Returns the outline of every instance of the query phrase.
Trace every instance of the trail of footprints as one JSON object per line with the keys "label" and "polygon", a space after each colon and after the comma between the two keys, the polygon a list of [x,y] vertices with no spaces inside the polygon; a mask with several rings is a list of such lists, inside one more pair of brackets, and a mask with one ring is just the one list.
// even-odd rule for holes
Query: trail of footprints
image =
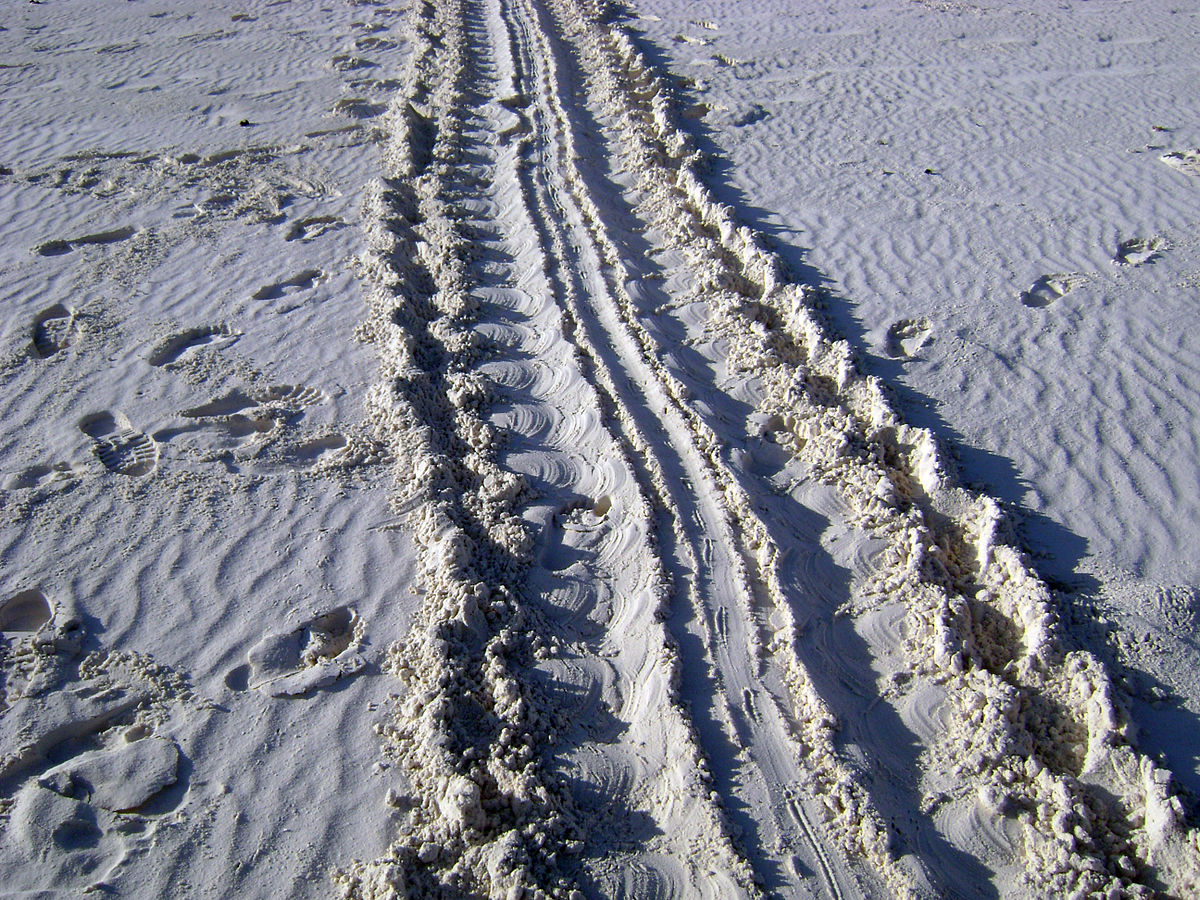
{"label": "trail of footprints", "polygon": [[180,229],[213,226],[236,219],[267,222],[281,221],[288,206],[297,198],[318,200],[330,194],[330,188],[294,158],[308,147],[251,146],[203,154],[186,152],[111,153],[89,152],[66,157],[46,168],[20,174],[26,184],[46,186],[65,194],[87,194],[104,201],[122,205],[131,194],[160,193],[193,198],[177,207],[167,222],[142,224],[141,228],[127,224],[97,232],[46,240],[32,249],[40,257],[58,257],[89,247],[102,248],[152,236],[182,233]]}
{"label": "trail of footprints", "polygon": [[[320,390],[298,385],[278,385],[264,388],[238,389],[179,413],[182,423],[157,430],[151,436],[137,429],[123,412],[107,410],[91,414],[78,421],[78,429],[92,441],[94,453],[108,471],[137,479],[156,472],[166,446],[180,446],[183,460],[190,459],[204,463],[231,460],[265,472],[280,466],[286,470],[324,470],[340,464],[357,465],[382,460],[377,448],[352,445],[351,440],[339,432],[290,433],[307,408],[327,400]],[[27,489],[39,487],[53,480],[71,478],[78,474],[67,464],[31,466],[6,480],[5,489]],[[279,442],[278,465],[260,453],[269,442]]]}
{"label": "trail of footprints", "polygon": [[[178,413],[184,423],[161,429],[150,435],[137,428],[123,411],[101,410],[79,419],[77,429],[91,440],[95,455],[108,471],[137,479],[154,474],[160,464],[163,446],[175,442],[185,444],[193,456],[205,462],[248,447],[259,447],[268,440],[287,437],[279,455],[286,469],[324,469],[343,460],[348,464],[379,461],[379,448],[357,447],[350,453],[352,441],[337,432],[321,432],[293,437],[286,435],[309,407],[326,401],[323,391],[301,385],[276,385],[236,390]],[[146,361],[156,369],[180,364],[199,348],[221,350],[233,344],[240,335],[227,325],[187,328],[162,339],[149,353]],[[37,316],[32,331],[31,351],[39,359],[49,359],[69,345],[75,328],[75,312],[58,303]],[[10,490],[34,489],[69,480],[80,474],[68,463],[30,465],[5,479],[4,488]],[[259,292],[273,297],[281,286],[308,284],[321,273],[312,271]]]}
{"label": "trail of footprints", "polygon": [[194,705],[192,694],[176,674],[133,652],[81,654],[85,635],[81,618],[37,588],[26,588],[0,601],[0,854],[10,865],[11,878],[5,890],[36,891],[48,886],[72,892],[94,889],[112,877],[125,859],[152,846],[159,820],[179,804],[188,787],[181,750],[172,736],[175,720]]}
{"label": "trail of footprints", "polygon": [[[180,803],[185,760],[168,731],[173,710],[192,699],[181,679],[133,653],[93,654],[81,660],[81,621],[37,589],[26,589],[0,600],[0,855],[8,862],[23,862],[36,881],[5,883],[4,890],[103,890],[122,862],[152,846],[157,818]],[[74,423],[106,471],[132,479],[149,478],[161,468],[167,447],[192,440],[192,458],[203,459],[275,445],[274,455],[248,461],[293,470],[323,470],[331,466],[370,464],[385,458],[375,444],[325,429],[296,428],[308,408],[328,400],[323,392],[301,384],[237,388],[178,413],[182,423],[148,434],[119,409],[93,412]],[[174,219],[216,221],[247,214],[264,221],[279,222],[292,194],[321,197],[326,188],[273,162],[291,151],[249,147],[208,155],[82,154],[56,169],[25,176],[30,183],[47,183],[67,193],[90,192],[101,198],[118,196],[132,185],[210,188],[205,197],[176,210]],[[364,624],[351,606],[339,606],[259,641],[226,680],[230,689],[253,689],[274,697],[302,697],[363,670]],[[145,357],[150,367],[172,371],[232,346],[242,334],[225,324],[182,329],[159,340]],[[30,325],[28,353],[36,361],[62,360],[79,335],[80,323],[74,308],[57,302],[36,315]],[[136,238],[140,229],[125,226],[46,241],[32,248],[37,257],[54,258],[90,247],[103,248]],[[85,472],[67,463],[31,465],[5,479],[4,490],[31,490],[76,483]],[[288,224],[285,241],[310,243],[346,225],[335,215],[310,215]],[[256,291],[253,300],[274,300],[311,289],[325,274],[308,269]],[[358,119],[376,117],[385,107],[374,98],[351,96],[338,101],[333,111]],[[399,45],[376,34],[387,26],[364,24],[355,51],[386,52]],[[359,79],[352,87],[379,93],[396,89],[395,81]],[[333,61],[344,72],[375,67],[356,55]],[[360,142],[370,138],[358,125],[309,135],[348,134]]]}
{"label": "trail of footprints", "polygon": [[[1020,292],[1019,299],[1025,306],[1033,308],[1045,308],[1090,282],[1096,276],[1078,272],[1050,274],[1040,277],[1025,291]],[[1165,247],[1163,239],[1157,236],[1145,237],[1133,237],[1119,241],[1111,261],[1118,267],[1136,267],[1153,261]]]}
{"label": "trail of footprints", "polygon": [[[1018,299],[1026,308],[1045,309],[1092,281],[1096,275],[1077,272],[1047,274],[1037,278],[1028,289],[1019,292]],[[884,336],[884,351],[892,358],[915,358],[933,339],[933,326],[927,317],[897,319],[891,323]],[[1167,246],[1160,236],[1127,238],[1119,242],[1112,257],[1113,264],[1120,268],[1131,268],[1153,262]]]}
{"label": "trail of footprints", "polygon": [[[218,221],[246,214],[266,221],[276,220],[295,194],[319,199],[327,189],[282,161],[296,149],[250,146],[206,154],[116,153],[87,152],[67,157],[53,167],[19,176],[30,184],[45,184],[67,193],[92,193],[101,200],[151,190],[185,191],[190,188],[207,187],[207,196],[176,212],[175,217]],[[151,436],[136,428],[123,411],[103,410],[79,420],[78,429],[91,440],[97,457],[109,471],[139,479],[156,472],[162,455],[163,434]],[[238,341],[240,333],[225,323],[184,329],[160,339],[146,356],[151,367],[171,369],[200,361],[199,353],[225,350]],[[29,355],[40,362],[60,358],[80,334],[80,320],[74,308],[57,302],[35,316],[30,327]],[[105,247],[130,240],[140,233],[130,225],[45,241],[32,249],[37,256],[57,257],[85,247]],[[350,442],[339,434],[311,435],[287,449],[282,455],[293,467],[310,468],[332,460]],[[6,488],[36,488],[77,475],[67,464],[32,465],[6,479]],[[273,300],[309,290],[326,276],[317,269],[306,269],[293,277],[259,288],[252,299]],[[334,215],[309,215],[288,225],[286,241],[311,242],[345,225]],[[258,424],[251,418],[204,423],[227,433],[242,430],[245,437],[248,423]],[[280,405],[320,402],[297,392],[295,396],[262,397],[262,402]],[[257,427],[248,430],[262,435],[273,429]]]}
{"label": "trail of footprints", "polygon": [[364,77],[381,65],[372,56],[383,58],[388,54],[399,49],[401,44],[384,34],[390,30],[385,21],[396,16],[396,11],[385,7],[377,7],[373,13],[375,21],[357,21],[351,26],[359,34],[345,51],[332,57],[330,64],[333,69],[347,76],[346,88],[357,93],[340,98],[331,109],[333,113],[362,121],[376,119],[386,111],[392,94],[399,86],[399,81],[386,78]]}
{"label": "trail of footprints", "polygon": [[[105,201],[156,190],[182,194],[203,188],[202,197],[177,209],[173,218],[189,220],[187,227],[242,217],[268,222],[287,221],[282,212],[298,196],[320,200],[330,190],[290,159],[307,147],[246,146],[208,153],[88,152],[73,154],[44,169],[16,174],[17,178],[69,194],[87,193]],[[160,467],[163,444],[185,434],[209,433],[209,444],[233,449],[286,437],[275,462],[289,468],[314,469],[362,455],[368,462],[378,458],[375,449],[351,447],[352,441],[338,433],[309,433],[294,441],[286,433],[307,405],[321,401],[297,388],[291,396],[270,396],[270,389],[254,398],[263,411],[204,417],[192,410],[181,415],[190,424],[146,435],[120,410],[97,411],[76,423],[106,470],[135,479],[150,476]],[[200,362],[200,354],[225,350],[238,341],[240,333],[226,324],[188,328],[166,336],[151,348],[146,361],[153,367],[171,369]],[[74,308],[58,302],[40,312],[31,322],[29,355],[38,361],[59,360],[80,335],[80,320]],[[106,248],[161,229],[124,226],[47,240],[33,248],[34,255],[53,259],[87,247]],[[80,473],[66,462],[30,465],[5,479],[6,489],[37,489],[69,483]],[[290,222],[283,239],[307,244],[345,226],[339,216],[316,214]],[[326,274],[316,269],[305,269],[292,277],[259,288],[252,299],[277,300],[312,289]],[[388,29],[384,23],[356,23],[362,33],[355,41],[355,51],[383,53],[399,46],[379,33]],[[347,97],[338,108],[354,116],[375,115],[383,108],[374,100]],[[374,68],[374,64],[353,55],[334,60],[335,68]],[[381,93],[394,89],[394,82],[359,80],[353,86]],[[309,135],[314,138],[347,131],[359,142],[369,139],[357,125]],[[382,21],[396,13],[377,8],[374,15]],[[276,309],[285,314],[296,306]]]}
{"label": "trail of footprints", "polygon": [[[1038,278],[1025,290],[1019,292],[1018,299],[1024,306],[1035,309],[1045,309],[1092,281],[1096,275],[1077,272],[1047,274]],[[917,319],[905,318],[896,320],[888,327],[884,340],[884,350],[891,357],[907,358],[916,356],[933,338],[933,328],[928,319],[923,317]],[[1113,265],[1122,268],[1137,267],[1154,261],[1166,247],[1166,242],[1159,236],[1127,238],[1119,242],[1112,257]]]}
{"label": "trail of footprints", "polygon": [[[374,446],[353,447],[345,435],[329,431],[292,434],[305,409],[326,399],[322,392],[302,386],[287,385],[239,390],[179,413],[185,423],[157,430],[151,435],[136,427],[122,410],[103,410],[92,413],[77,421],[78,430],[91,440],[94,454],[109,472],[137,479],[156,473],[166,444],[183,444],[186,454],[205,463],[247,450],[259,451],[268,443],[281,442],[274,464],[268,459],[242,459],[258,468],[280,467],[295,470],[324,470],[341,463],[372,462],[382,458]],[[153,345],[145,359],[152,368],[172,369],[198,361],[198,352],[221,352],[236,343],[242,334],[227,324],[189,327],[167,335]],[[75,310],[58,302],[38,313],[31,326],[29,352],[36,360],[50,360],[72,345],[79,328]],[[67,463],[31,465],[5,479],[5,490],[30,490],[68,482],[80,474]],[[326,274],[316,269],[305,269],[293,277],[263,286],[251,296],[256,300],[275,300],[312,289]],[[294,222],[285,240],[312,241],[344,224],[336,216],[314,216]],[[41,245],[38,250],[43,256],[65,251],[78,244],[109,243],[130,236],[125,230]]]}

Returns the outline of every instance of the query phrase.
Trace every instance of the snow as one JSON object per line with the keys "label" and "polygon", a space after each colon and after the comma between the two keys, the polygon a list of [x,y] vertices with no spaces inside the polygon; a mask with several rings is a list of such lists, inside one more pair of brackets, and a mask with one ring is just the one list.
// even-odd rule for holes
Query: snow
{"label": "snow", "polygon": [[1198,541],[1197,350],[1189,315],[1200,281],[1196,7],[1166,2],[651,0],[497,0],[175,3],[9,3],[0,36],[0,294],[7,313],[0,327],[0,893],[100,889],[136,897],[868,897],[1185,896],[1197,891]]}

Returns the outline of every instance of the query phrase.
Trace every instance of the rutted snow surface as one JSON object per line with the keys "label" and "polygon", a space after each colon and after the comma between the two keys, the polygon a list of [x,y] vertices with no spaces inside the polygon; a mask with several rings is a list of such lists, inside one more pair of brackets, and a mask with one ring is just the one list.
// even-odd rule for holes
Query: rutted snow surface
{"label": "rutted snow surface", "polygon": [[[715,166],[722,141],[754,181],[771,168],[737,130],[785,126],[753,88],[774,82],[725,29],[733,4],[640,3],[641,19],[603,0],[467,0],[211,6],[96,3],[94,21],[77,21],[47,0],[0,33],[15,62],[2,71],[17,131],[5,138],[6,242],[4,593],[0,598],[0,869],[7,890],[102,890],[132,895],[567,898],[1191,896],[1200,891],[1200,831],[1169,770],[1140,749],[1126,670],[1032,566],[1004,512],[986,491],[963,489],[935,433],[905,423],[881,377],[942,352],[936,311],[905,307],[878,328],[880,358],[861,365],[835,328],[853,325],[792,256],[746,224],[758,215]],[[1105,277],[1138,281],[1190,244],[1162,222],[1129,221],[1103,250],[1106,269],[1063,256],[1013,287],[1011,317],[1055,316]],[[822,20],[825,29],[909,16],[930,36],[952,21],[977,37],[987,4],[890,3]],[[814,27],[810,17],[762,1],[738,7],[774,40]],[[1158,147],[1158,172],[1191,189],[1191,146]],[[63,89],[78,93],[78,128],[36,124]],[[1053,36],[1082,33],[1065,12],[1040,23]],[[812,103],[813,115],[836,116],[836,94]],[[1022,40],[1019,17],[990,35]],[[902,274],[879,264],[871,283]]]}

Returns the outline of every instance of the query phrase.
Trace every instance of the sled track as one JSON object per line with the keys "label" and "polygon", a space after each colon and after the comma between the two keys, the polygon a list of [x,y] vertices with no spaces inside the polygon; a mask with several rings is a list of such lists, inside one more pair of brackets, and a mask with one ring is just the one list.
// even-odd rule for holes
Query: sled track
{"label": "sled track", "polygon": [[[386,858],[352,864],[335,877],[346,897],[934,896],[954,893],[954,860],[969,854],[938,810],[973,810],[1011,837],[1026,890],[1039,895],[1184,895],[1195,890],[1200,847],[1164,772],[1134,749],[1107,675],[1091,654],[1064,646],[1047,589],[1008,542],[996,503],[955,487],[929,434],[900,423],[879,383],[856,372],[847,344],[826,337],[814,296],[705,188],[691,138],[674,126],[670,95],[605,3],[585,0],[455,0],[414,4],[403,27],[414,49],[409,73],[386,118],[385,179],[365,202],[370,250],[361,262],[371,312],[360,333],[380,351],[381,379],[367,400],[372,421],[397,458],[395,497],[421,552],[421,606],[410,633],[389,650],[388,669],[406,688],[381,729],[404,821]],[[797,611],[835,612],[789,569],[813,501],[879,550],[837,605],[894,673],[881,689],[866,659],[847,664],[833,647],[804,635]],[[869,778],[853,748],[872,742],[866,725],[837,722],[841,695],[813,673],[833,670],[875,706],[935,706],[945,727],[915,728],[925,775],[918,785]],[[804,486],[786,492],[745,455],[767,435],[785,451]],[[996,852],[983,865],[1012,865]]]}

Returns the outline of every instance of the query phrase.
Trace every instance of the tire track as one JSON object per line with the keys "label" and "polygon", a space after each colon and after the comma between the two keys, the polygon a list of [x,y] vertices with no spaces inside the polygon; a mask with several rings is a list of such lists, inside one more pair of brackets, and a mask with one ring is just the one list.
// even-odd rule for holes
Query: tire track
{"label": "tire track", "polygon": [[[691,299],[708,306],[710,329],[726,341],[728,366],[759,380],[758,411],[777,425],[785,446],[815,475],[839,488],[859,526],[889,543],[864,599],[867,604],[897,597],[907,606],[904,638],[908,655],[910,692],[928,686],[946,690],[950,726],[944,735],[926,736],[929,779],[963,802],[979,797],[995,815],[1016,817],[1023,833],[1024,875],[1037,892],[1114,892],[1143,897],[1160,884],[1181,895],[1196,891],[1197,832],[1188,828],[1168,775],[1134,750],[1106,672],[1089,652],[1065,648],[1048,591],[1016,550],[1002,540],[1003,524],[995,502],[954,487],[931,436],[898,421],[879,383],[856,372],[847,344],[828,339],[813,309],[815,297],[787,278],[781,262],[704,187],[689,137],[674,128],[668,91],[602,2],[553,0],[592,90],[615,129],[626,170],[638,174],[639,212],[653,226],[661,248],[673,250],[693,271]],[[863,850],[898,891],[906,888],[879,841],[857,842],[849,829],[842,831],[847,851]],[[853,826],[833,804],[834,826]],[[667,285],[689,282],[684,273],[666,274]]]}
{"label": "tire track", "polygon": [[[786,854],[799,852],[810,869],[825,870],[831,891],[840,892],[838,881],[855,882],[844,856],[835,868],[822,837],[804,822],[800,832],[782,815],[785,786],[818,778],[855,823],[854,854],[866,852],[895,884],[908,891],[910,879],[886,854],[887,831],[856,783],[854,773],[836,758],[832,743],[833,716],[816,695],[809,678],[787,645],[796,628],[773,566],[778,552],[719,454],[720,441],[687,403],[688,390],[661,364],[661,350],[632,312],[632,301],[624,285],[631,281],[621,255],[606,233],[601,213],[573,161],[581,155],[574,145],[572,116],[557,99],[571,94],[555,84],[538,92],[552,103],[550,131],[558,141],[556,162],[538,168],[547,177],[555,173],[565,182],[551,195],[575,201],[575,209],[560,210],[563,221],[572,222],[594,255],[592,284],[571,314],[592,332],[593,346],[609,340],[617,349],[606,368],[624,378],[622,406],[664,424],[668,439],[647,442],[637,433],[630,439],[642,458],[657,461],[653,488],[687,545],[675,571],[679,606],[695,610],[695,635],[705,651],[694,667],[714,666],[717,700],[709,688],[689,696],[694,714],[700,701],[722,707],[711,715],[733,729],[733,742],[752,763],[725,758],[718,738],[710,738],[705,748],[711,765],[725,771],[729,805],[745,801],[764,821],[745,822],[747,849],[758,871],[774,891],[804,890],[787,876]],[[545,17],[526,33],[542,37],[531,56],[552,71],[558,52],[546,35],[571,33],[576,11],[559,11],[553,24]],[[773,697],[769,715],[755,719],[731,712],[747,691]],[[688,623],[680,616],[673,618],[677,642],[686,647]],[[539,21],[532,3],[520,2],[530,20]],[[806,756],[820,761],[807,769],[798,763]],[[777,629],[767,624],[774,617],[785,624]],[[727,630],[720,640],[713,637],[719,626]],[[687,579],[687,569],[699,570],[698,577]],[[729,636],[731,608],[736,635]],[[740,797],[731,785],[741,782]]]}
{"label": "tire track", "polygon": [[[1146,897],[1159,884],[1182,896],[1197,889],[1200,844],[1165,773],[1135,750],[1103,666],[1087,652],[1065,648],[1048,590],[1009,543],[995,502],[954,487],[931,436],[898,420],[879,382],[856,372],[847,344],[826,337],[811,294],[705,188],[690,138],[674,127],[669,92],[602,0],[421,0],[409,14],[414,66],[386,118],[388,179],[366,201],[371,252],[361,261],[371,312],[361,334],[380,348],[381,381],[368,399],[378,433],[398,459],[396,495],[421,552],[423,604],[410,634],[389,651],[389,668],[407,687],[381,732],[400,779],[394,803],[406,813],[389,856],[350,866],[336,879],[344,896],[582,896],[756,896],[758,881],[774,896],[877,894],[876,877],[899,897],[931,892],[918,865],[899,856],[858,765],[844,755],[836,715],[810,677],[772,523],[760,515],[763,488],[729,459],[722,413],[695,397],[694,384],[750,402],[785,449],[840,495],[846,521],[885,546],[849,611],[863,622],[890,603],[905,606],[900,635],[883,630],[880,652],[902,649],[908,668],[884,701],[925,703],[936,690],[946,730],[923,729],[926,809],[971,802],[1017,823],[1027,887],[1039,894],[1105,892]],[[725,375],[682,369],[632,293],[640,263],[611,236],[621,226],[580,171],[578,134],[622,160],[632,211],[645,230],[673,310],[693,309]]]}
{"label": "tire track", "polygon": [[[389,651],[389,668],[408,688],[382,733],[407,782],[395,800],[408,814],[388,857],[347,867],[336,879],[344,896],[578,896],[571,882],[579,875],[619,896],[623,868],[638,868],[637,896],[749,896],[755,893],[708,792],[706,770],[675,697],[677,664],[658,619],[668,591],[651,536],[651,510],[631,473],[609,475],[614,457],[629,468],[628,454],[604,430],[603,400],[584,373],[587,361],[565,337],[553,296],[568,257],[538,224],[520,164],[519,90],[498,3],[422,4],[411,17],[418,53],[410,81],[391,112],[390,179],[369,202],[374,252],[364,262],[373,310],[362,335],[380,346],[384,378],[371,398],[381,437],[397,449],[399,506],[407,511],[422,557],[424,603],[412,632]],[[617,597],[609,635],[593,646],[555,620],[553,579],[533,564],[534,537],[514,513],[529,506],[528,478],[556,470],[555,491],[590,488],[600,499],[556,505],[545,530],[583,534],[588,592],[608,586]],[[556,373],[509,394],[525,411],[511,420],[538,457],[560,460],[556,468],[534,467],[529,476],[502,467],[489,412],[493,393],[480,373],[505,356],[549,361]],[[591,768],[581,762],[592,748],[553,737],[568,716],[555,714],[552,692],[575,685],[586,698],[609,698],[621,732],[631,729],[645,741],[639,749],[615,745]],[[545,766],[557,754],[603,796],[590,834],[577,827],[570,792]],[[651,816],[661,838],[627,851],[613,841],[631,810]],[[491,346],[476,325],[485,313],[502,322],[511,339]],[[601,525],[619,517],[627,523],[605,538]],[[624,683],[609,688],[606,671],[618,671]]]}
{"label": "tire track", "polygon": [[458,2],[415,4],[406,25],[415,48],[404,88],[388,113],[389,142],[384,151],[386,179],[365,202],[370,253],[361,261],[371,310],[360,335],[380,348],[381,380],[367,400],[380,439],[396,450],[398,507],[406,509],[419,552],[423,601],[408,635],[388,649],[387,668],[407,689],[380,730],[401,781],[390,801],[406,813],[398,836],[385,859],[354,863],[334,876],[340,892],[347,897],[499,895],[567,897],[572,893],[557,853],[577,845],[577,832],[562,785],[548,773],[538,749],[550,732],[538,695],[521,673],[544,647],[536,611],[523,602],[520,588],[532,539],[516,511],[527,490],[525,481],[495,464],[494,432],[482,418],[488,387],[471,371],[479,350],[471,329],[478,303],[469,293],[469,248],[447,199],[463,188],[456,165],[463,156],[465,92],[471,75]]}
{"label": "tire track", "polygon": [[[579,283],[562,291],[577,341],[596,362],[596,377],[613,403],[627,443],[645,468],[646,488],[670,518],[659,534],[676,592],[671,622],[677,645],[685,649],[693,642],[703,649],[690,660],[683,656],[685,693],[726,807],[745,806],[756,815],[738,819],[746,849],[759,876],[774,892],[805,893],[783,856],[799,851],[811,868],[821,867],[827,874],[830,889],[839,894],[838,880],[853,880],[842,861],[836,878],[826,849],[821,846],[811,829],[799,833],[783,816],[768,811],[784,809],[784,786],[808,780],[796,761],[803,755],[775,703],[768,716],[749,718],[734,713],[745,691],[767,692],[759,677],[765,616],[755,594],[762,592],[759,574],[751,574],[752,557],[735,536],[745,523],[728,515],[733,480],[714,461],[715,438],[681,402],[681,385],[665,376],[644,330],[628,315],[629,298],[623,294],[624,267],[618,252],[606,235],[595,204],[574,163],[573,124],[555,61],[561,51],[549,37],[564,25],[550,22],[531,2],[512,2],[513,31],[524,65],[541,79],[534,104],[541,118],[531,132],[545,141],[535,153],[532,177],[543,198],[543,224],[570,231],[560,242],[568,248]],[[714,640],[714,615],[729,629],[731,605],[734,635]],[[647,438],[658,426],[665,438]]]}
{"label": "tire track", "polygon": [[[514,132],[523,135],[516,173],[522,187],[527,218],[522,224],[538,235],[549,292],[555,299],[564,337],[569,340],[582,374],[601,409],[603,420],[619,444],[616,448],[638,493],[644,548],[653,565],[643,578],[653,586],[655,618],[659,617],[668,597],[674,572],[664,570],[664,560],[674,558],[674,535],[653,527],[654,514],[647,502],[661,508],[662,468],[613,378],[613,368],[587,327],[582,311],[595,291],[603,289],[589,234],[581,228],[577,210],[572,208],[573,187],[560,176],[562,130],[556,84],[548,75],[543,33],[530,9],[519,4],[485,3],[498,26],[491,29],[497,45],[506,41],[515,79],[514,101],[505,105],[520,112],[524,121]],[[666,810],[683,802],[697,806],[696,799],[677,798],[652,810],[663,832],[671,835],[676,866],[700,845],[713,845],[704,855],[716,859],[726,858],[724,865],[742,884],[740,891],[749,890],[747,872],[728,843],[723,822],[716,807],[702,813],[709,821],[699,832],[678,812],[665,819]],[[642,720],[648,719],[640,675],[646,665],[633,658],[617,669],[624,672],[622,717],[638,711]],[[686,733],[688,719],[676,708],[675,689],[679,665],[660,628],[654,628],[657,663],[672,669],[670,704],[668,711]],[[721,888],[691,863],[689,894],[724,896],[733,886]],[[689,734],[680,754],[708,781],[706,761],[697,755]],[[648,623],[631,621],[628,629],[612,622],[609,629],[625,644]],[[602,576],[607,581],[620,581],[615,571]],[[708,786],[698,790],[707,807]],[[610,877],[616,874],[615,861],[609,860]],[[665,881],[663,859],[656,866]],[[654,866],[643,877],[655,878]]]}

